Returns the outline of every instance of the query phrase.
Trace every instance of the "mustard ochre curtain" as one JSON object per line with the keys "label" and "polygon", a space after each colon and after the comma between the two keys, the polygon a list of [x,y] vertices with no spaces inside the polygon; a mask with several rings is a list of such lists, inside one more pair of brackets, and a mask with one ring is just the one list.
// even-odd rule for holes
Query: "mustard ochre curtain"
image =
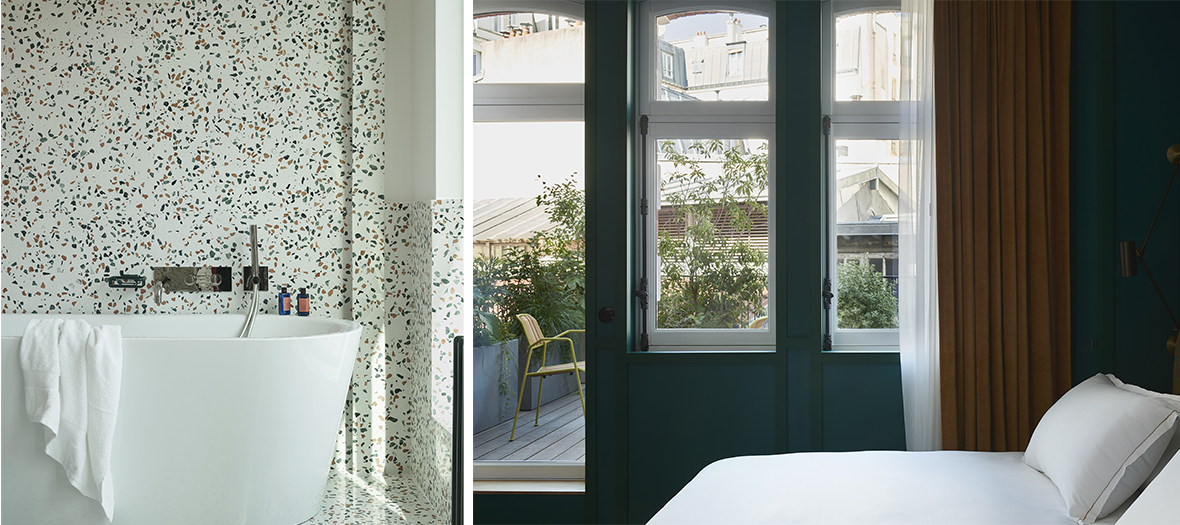
{"label": "mustard ochre curtain", "polygon": [[948,449],[992,451],[1024,450],[1040,417],[1070,386],[1070,186],[1069,145],[1071,3],[1064,1],[936,1],[934,7],[934,42],[937,242],[943,448]]}

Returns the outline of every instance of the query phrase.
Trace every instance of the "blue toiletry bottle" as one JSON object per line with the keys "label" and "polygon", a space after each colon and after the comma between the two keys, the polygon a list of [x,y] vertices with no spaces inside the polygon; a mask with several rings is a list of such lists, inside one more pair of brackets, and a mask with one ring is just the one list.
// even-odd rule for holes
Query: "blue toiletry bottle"
{"label": "blue toiletry bottle", "polygon": [[310,298],[306,291],[306,288],[300,288],[300,292],[297,296],[297,315],[302,316],[308,316],[310,311]]}
{"label": "blue toiletry bottle", "polygon": [[290,315],[291,311],[291,296],[286,287],[282,287],[279,296],[279,315]]}

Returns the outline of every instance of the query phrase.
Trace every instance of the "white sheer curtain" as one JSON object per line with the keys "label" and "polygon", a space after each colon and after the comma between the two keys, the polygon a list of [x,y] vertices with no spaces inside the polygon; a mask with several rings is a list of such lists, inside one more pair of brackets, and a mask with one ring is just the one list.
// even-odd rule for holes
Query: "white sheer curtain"
{"label": "white sheer curtain", "polygon": [[934,218],[934,109],[932,29],[933,0],[902,0],[902,96],[900,120],[903,158],[900,170],[899,241],[899,310],[901,364],[907,450],[937,450],[941,448],[941,419],[940,414],[936,242]]}

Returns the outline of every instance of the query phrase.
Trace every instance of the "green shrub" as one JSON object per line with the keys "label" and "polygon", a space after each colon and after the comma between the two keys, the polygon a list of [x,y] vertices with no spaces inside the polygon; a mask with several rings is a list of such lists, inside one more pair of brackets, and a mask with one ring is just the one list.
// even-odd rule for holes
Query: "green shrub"
{"label": "green shrub", "polygon": [[837,265],[838,296],[837,303],[837,315],[838,327],[843,329],[898,328],[897,316],[898,304],[894,289],[895,285],[884,278],[884,275],[868,262],[867,253],[857,258]]}
{"label": "green shrub", "polygon": [[[526,313],[535,317],[545,335],[553,335],[566,330],[584,328],[585,276],[585,227],[584,194],[572,176],[559,184],[545,184],[542,195],[537,197],[537,204],[545,207],[550,220],[557,225],[549,231],[535,233],[527,248],[510,248],[500,257],[477,257],[473,263],[475,345],[494,343],[523,336],[516,314]],[[492,322],[488,315],[495,316],[499,324]]]}
{"label": "green shrub", "polygon": [[[672,219],[661,225],[657,241],[657,252],[660,262],[660,297],[657,309],[657,326],[661,328],[742,328],[753,319],[765,314],[764,301],[767,295],[768,254],[753,243],[754,218],[767,216],[768,210],[764,200],[768,189],[766,145],[753,152],[736,147],[726,148],[720,139],[692,142],[688,154],[677,152],[672,141],[661,141],[660,147],[663,158],[673,165],[663,175],[663,186],[678,188],[662,195],[663,200],[671,206]],[[705,159],[720,159],[721,176],[708,176],[700,163]]]}

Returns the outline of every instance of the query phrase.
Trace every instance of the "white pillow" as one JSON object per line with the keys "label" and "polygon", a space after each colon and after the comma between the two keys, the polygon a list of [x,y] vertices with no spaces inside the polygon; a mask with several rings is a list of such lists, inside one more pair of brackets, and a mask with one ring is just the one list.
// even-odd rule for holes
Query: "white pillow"
{"label": "white pillow", "polygon": [[[1164,446],[1164,451],[1154,468],[1146,478],[1144,484],[1149,484],[1155,479],[1168,463],[1180,450],[1180,424],[1178,424],[1169,443],[1164,443],[1162,439],[1152,447]],[[1134,385],[1126,384],[1111,374],[1106,374],[1107,378],[1117,387],[1143,395],[1160,399],[1172,406],[1174,410],[1180,411],[1180,395],[1165,394],[1145,389]]]}
{"label": "white pillow", "polygon": [[1145,489],[1119,519],[1117,525],[1154,525],[1180,522],[1180,465],[1180,461],[1171,461]]}
{"label": "white pillow", "polygon": [[[1114,510],[1141,485],[1163,453],[1163,447],[1151,447],[1159,440],[1170,440],[1175,430],[1176,411],[1162,400],[1142,395],[1117,387],[1105,375],[1099,374],[1072,388],[1047,411],[1033,432],[1024,460],[1030,466],[1046,474],[1055,484],[1065,500],[1070,516],[1087,523],[1097,520]],[[1146,468],[1129,470],[1141,457]]]}

